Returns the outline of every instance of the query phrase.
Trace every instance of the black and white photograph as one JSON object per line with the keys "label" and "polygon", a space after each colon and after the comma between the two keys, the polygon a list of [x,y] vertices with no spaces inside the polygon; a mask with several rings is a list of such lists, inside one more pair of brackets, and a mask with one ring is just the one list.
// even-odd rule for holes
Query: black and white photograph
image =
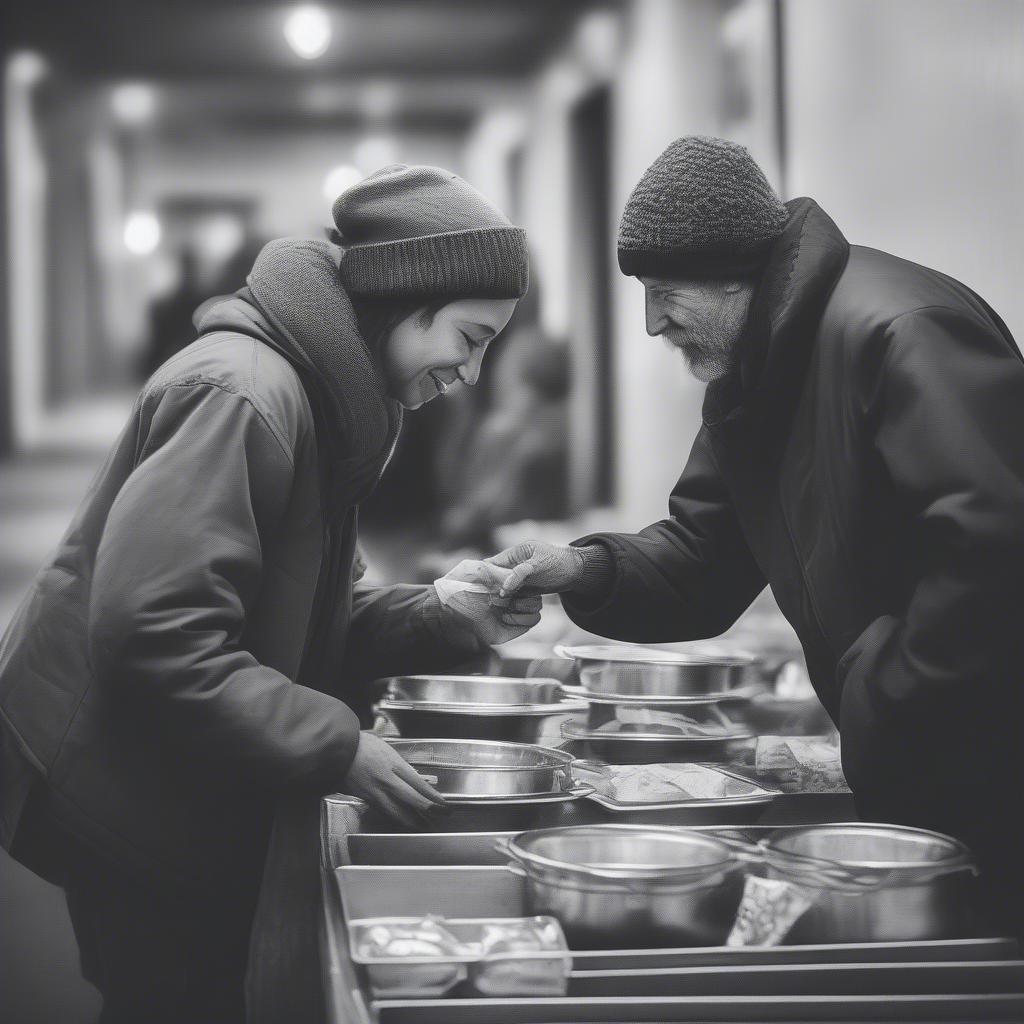
{"label": "black and white photograph", "polygon": [[833,1024],[1024,1022],[1024,0],[8,0],[0,17],[0,1022],[14,1024]]}

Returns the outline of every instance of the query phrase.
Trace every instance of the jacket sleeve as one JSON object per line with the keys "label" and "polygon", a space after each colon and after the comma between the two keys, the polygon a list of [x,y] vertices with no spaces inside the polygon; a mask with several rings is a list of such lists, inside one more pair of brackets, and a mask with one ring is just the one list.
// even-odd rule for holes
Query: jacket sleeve
{"label": "jacket sleeve", "polygon": [[669,499],[669,517],[634,534],[595,534],[572,542],[579,547],[599,543],[608,549],[615,569],[608,596],[598,605],[566,593],[561,600],[571,618],[585,629],[609,638],[642,643],[671,642],[716,636],[728,629],[764,587],[766,582],[743,537],[726,488],[720,476],[705,429],[700,430],[686,466]]}
{"label": "jacket sleeve", "polygon": [[353,611],[343,667],[344,675],[357,681],[371,680],[393,675],[447,671],[472,658],[475,651],[458,648],[443,638],[434,603],[428,601],[430,586],[405,584],[378,586],[359,580],[353,587]]}
{"label": "jacket sleeve", "polygon": [[96,557],[89,620],[90,655],[96,676],[107,693],[160,732],[189,765],[213,766],[221,777],[275,789],[323,790],[336,786],[347,771],[358,744],[359,720],[343,702],[298,684],[262,663],[241,645],[248,610],[260,593],[263,551],[288,503],[294,466],[290,449],[248,398],[212,383],[171,384],[158,402],[133,470],[112,506]]}
{"label": "jacket sleeve", "polygon": [[929,780],[928,790],[952,812],[952,788],[978,783],[977,796],[992,786],[989,759],[1006,755],[999,735],[1017,737],[1020,727],[1020,665],[1024,647],[1024,366],[1011,341],[979,317],[935,306],[903,315],[890,325],[886,361],[869,404],[874,412],[875,445],[907,522],[908,556],[916,570],[906,609],[875,619],[845,654],[838,665],[844,766],[851,787],[866,807],[881,806],[907,776]]}

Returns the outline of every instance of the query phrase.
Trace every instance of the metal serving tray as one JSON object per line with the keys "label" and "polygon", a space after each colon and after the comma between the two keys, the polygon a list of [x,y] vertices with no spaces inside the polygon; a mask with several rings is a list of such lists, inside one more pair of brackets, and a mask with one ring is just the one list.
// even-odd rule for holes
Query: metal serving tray
{"label": "metal serving tray", "polygon": [[609,693],[592,691],[583,686],[561,684],[561,690],[566,696],[583,700],[589,704],[637,706],[660,708],[715,706],[747,703],[764,692],[760,686],[746,685],[736,689],[712,694],[688,694],[677,696],[654,696],[632,693]]}
{"label": "metal serving tray", "polygon": [[[401,1000],[371,1002],[364,977],[350,959],[341,895],[344,891],[350,915],[372,916],[438,913],[448,917],[517,917],[525,914],[521,879],[499,866],[464,866],[493,856],[494,835],[479,832],[424,835],[359,834],[365,818],[349,799],[329,798],[323,806],[321,845],[324,883],[323,958],[330,1024],[535,1024],[539,1022],[656,1021],[786,1021],[913,1020],[971,1021],[1024,1019],[1024,997],[1020,993],[1020,963],[1003,962],[1020,955],[1016,940],[987,938],[903,943],[732,948],[571,951],[574,971],[569,995],[565,998]],[[697,826],[701,829],[756,840],[779,826],[745,824],[741,827]],[[338,864],[380,859],[448,866],[393,868],[367,865],[335,869]],[[732,985],[725,995],[667,995],[663,992],[713,990],[715,976]],[[955,994],[862,994],[924,986]],[[838,983],[860,994],[822,996],[808,993]]]}
{"label": "metal serving tray", "polygon": [[386,688],[388,698],[395,701],[410,701],[434,704],[457,704],[532,705],[557,703],[561,698],[560,685],[557,679],[543,678],[521,678],[506,676],[462,675],[407,675],[391,677],[382,681]]}

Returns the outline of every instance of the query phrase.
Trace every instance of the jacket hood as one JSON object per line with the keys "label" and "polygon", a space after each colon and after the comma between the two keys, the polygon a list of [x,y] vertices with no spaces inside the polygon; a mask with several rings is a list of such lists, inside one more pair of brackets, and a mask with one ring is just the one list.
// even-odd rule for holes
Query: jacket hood
{"label": "jacket hood", "polygon": [[252,336],[286,357],[299,373],[313,407],[321,456],[329,462],[329,482],[362,498],[373,489],[402,423],[399,404],[388,396],[381,369],[361,335],[356,314],[338,276],[339,250],[328,243],[312,239],[283,238],[269,242],[258,255],[244,288],[232,295],[208,302],[196,312],[196,326],[201,334],[227,330]]}
{"label": "jacket hood", "polygon": [[791,216],[770,252],[752,304],[747,324],[738,343],[738,358],[732,371],[708,387],[703,408],[705,423],[712,428],[726,420],[745,418],[757,420],[762,438],[767,439],[787,430],[801,389],[817,326],[830,294],[845,267],[850,245],[830,217],[811,198],[798,198],[786,204]]}

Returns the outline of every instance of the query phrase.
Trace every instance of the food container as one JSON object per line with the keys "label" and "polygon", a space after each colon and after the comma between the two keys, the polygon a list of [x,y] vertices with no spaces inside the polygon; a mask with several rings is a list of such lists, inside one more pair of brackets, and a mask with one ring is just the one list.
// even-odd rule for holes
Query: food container
{"label": "food container", "polygon": [[447,796],[527,797],[570,791],[574,784],[571,767],[575,759],[564,751],[532,745],[474,740],[428,739],[424,740],[394,739],[388,741],[401,756],[422,774],[435,777],[437,790]]}
{"label": "food container", "polygon": [[740,762],[754,747],[757,739],[752,734],[739,730],[726,737],[696,737],[641,731],[630,727],[592,730],[570,721],[563,723],[561,731],[564,739],[573,743],[574,752],[583,757],[624,764],[689,761],[721,763]]}
{"label": "food container", "polygon": [[630,814],[646,811],[668,811],[731,807],[746,809],[769,803],[779,795],[779,791],[717,766],[707,764],[677,763],[638,765],[601,765],[580,760],[574,768],[575,777],[591,784],[595,791],[588,799],[611,811]]}
{"label": "food container", "polygon": [[722,944],[730,931],[742,891],[744,857],[711,835],[672,828],[606,824],[526,831],[512,838],[496,840],[499,849],[511,858],[510,869],[524,875],[527,906],[533,913],[555,916],[561,923],[572,948],[683,946],[710,946]]}
{"label": "food container", "polygon": [[380,682],[386,685],[387,698],[393,701],[425,703],[445,705],[455,704],[488,705],[526,705],[557,704],[562,698],[558,680],[541,678],[530,679],[496,676],[470,675],[407,675],[391,677]]}
{"label": "food container", "polygon": [[581,686],[589,692],[652,698],[723,694],[752,684],[755,674],[755,658],[746,654],[685,654],[652,648],[605,645],[585,645],[575,647],[557,646],[554,652],[575,661]]}
{"label": "food container", "polygon": [[960,842],[943,834],[901,826],[848,823],[800,827],[782,832],[762,843],[767,877],[797,884],[814,902],[796,923],[786,941],[794,943],[883,942],[962,938],[973,933],[972,907],[976,902],[974,868],[969,850]]}
{"label": "food container", "polygon": [[[432,918],[371,918],[348,922],[349,944],[354,962],[364,965],[375,999],[434,998],[456,995],[483,998],[519,996],[565,996],[572,963],[561,926],[551,917],[450,919]],[[394,955],[379,947],[383,936],[415,933],[438,939],[434,944],[443,950],[435,955],[417,955],[414,946],[401,938],[393,945]]]}
{"label": "food container", "polygon": [[704,738],[725,739],[735,735],[750,735],[752,730],[739,727],[717,703],[703,700],[699,703],[666,706],[655,703],[629,703],[587,702],[588,712],[585,726],[591,731],[603,731],[653,733],[690,738]]}
{"label": "food container", "polygon": [[526,743],[536,743],[550,730],[549,724],[553,718],[564,720],[575,714],[580,714],[588,708],[585,702],[570,698],[554,703],[527,705],[467,704],[443,704],[413,701],[399,701],[386,698],[378,703],[377,709],[404,738],[464,738]]}

